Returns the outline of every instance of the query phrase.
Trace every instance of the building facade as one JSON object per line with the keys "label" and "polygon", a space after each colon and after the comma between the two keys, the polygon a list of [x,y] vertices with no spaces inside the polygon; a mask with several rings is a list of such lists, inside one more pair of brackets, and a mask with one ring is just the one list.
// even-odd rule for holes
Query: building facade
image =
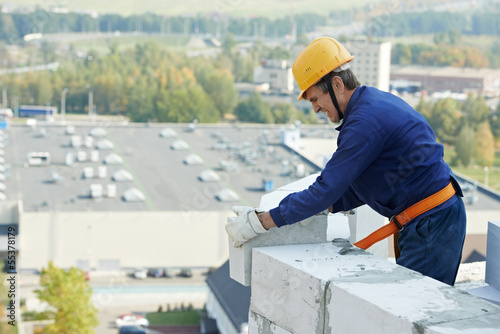
{"label": "building facade", "polygon": [[372,86],[384,91],[389,91],[389,85],[391,70],[391,52],[392,44],[389,42],[372,42],[362,39],[350,41],[344,44],[347,49],[354,57],[354,59],[351,63],[351,68],[362,85]]}
{"label": "building facade", "polygon": [[498,96],[500,89],[500,70],[496,69],[482,68],[443,67],[418,66],[406,66],[402,67],[394,67],[391,73],[391,81],[407,81],[420,83],[421,89],[431,93],[441,91],[449,91],[459,93],[473,93],[492,96]]}

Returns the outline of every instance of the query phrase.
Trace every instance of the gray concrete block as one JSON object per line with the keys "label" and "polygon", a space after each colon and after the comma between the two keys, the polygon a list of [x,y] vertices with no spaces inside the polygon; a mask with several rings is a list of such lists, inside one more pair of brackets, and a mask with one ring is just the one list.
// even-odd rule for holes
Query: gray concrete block
{"label": "gray concrete block", "polygon": [[272,228],[268,232],[248,241],[240,247],[233,247],[231,242],[229,242],[230,277],[243,285],[248,286],[251,284],[252,250],[257,247],[277,246],[284,245],[301,244],[322,243],[326,242],[327,222],[327,216],[323,215],[315,216],[313,221],[307,226],[303,226],[299,224],[290,225],[279,228]]}
{"label": "gray concrete block", "polygon": [[492,333],[499,328],[500,307],[470,295],[438,281],[374,256],[368,252],[354,247],[342,248],[350,244],[345,240],[337,240],[332,243],[257,248],[253,250],[251,311],[261,315],[270,323],[294,333],[424,333]]}
{"label": "gray concrete block", "polygon": [[487,246],[486,267],[485,280],[489,285],[500,291],[500,226],[500,222],[488,222]]}

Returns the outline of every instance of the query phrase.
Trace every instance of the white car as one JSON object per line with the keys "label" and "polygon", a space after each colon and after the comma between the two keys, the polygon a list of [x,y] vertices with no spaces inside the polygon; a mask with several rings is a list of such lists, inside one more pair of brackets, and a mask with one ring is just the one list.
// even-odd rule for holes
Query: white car
{"label": "white car", "polygon": [[149,321],[144,317],[140,315],[136,314],[124,314],[120,316],[115,320],[115,325],[119,328],[123,326],[141,326],[145,327],[149,326]]}
{"label": "white car", "polygon": [[134,278],[139,279],[146,279],[147,277],[147,271],[144,269],[138,269],[134,271]]}

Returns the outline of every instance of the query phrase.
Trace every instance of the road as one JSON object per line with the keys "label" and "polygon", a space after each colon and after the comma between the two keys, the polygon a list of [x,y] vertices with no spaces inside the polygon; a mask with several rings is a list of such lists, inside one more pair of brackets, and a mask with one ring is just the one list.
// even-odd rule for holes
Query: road
{"label": "road", "polygon": [[[89,281],[94,293],[92,299],[99,311],[98,318],[100,323],[96,328],[96,334],[116,334],[118,331],[114,324],[114,320],[120,315],[126,313],[141,313],[156,312],[161,305],[164,311],[169,306],[173,309],[182,305],[186,307],[190,304],[195,308],[203,308],[205,303],[208,289],[205,283],[206,276],[203,270],[193,270],[193,276],[189,278],[178,277],[164,278],[147,278],[143,280],[135,279],[123,273],[106,273],[102,274],[92,273]],[[26,300],[26,307],[30,310],[42,311],[44,307],[37,299],[34,290],[39,289],[39,275],[22,275],[21,292],[22,298]],[[152,329],[150,334],[157,334]]]}

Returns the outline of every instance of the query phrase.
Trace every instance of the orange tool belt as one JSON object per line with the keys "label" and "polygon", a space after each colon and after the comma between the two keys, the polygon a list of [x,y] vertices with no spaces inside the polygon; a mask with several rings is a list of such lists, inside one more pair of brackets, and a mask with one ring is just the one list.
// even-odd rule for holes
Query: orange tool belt
{"label": "orange tool belt", "polygon": [[388,237],[401,230],[405,224],[409,222],[414,218],[445,202],[453,196],[456,192],[451,182],[446,187],[432,195],[418,202],[397,215],[392,217],[389,223],[380,228],[361,240],[353,244],[356,246],[363,249],[367,249],[374,244]]}

